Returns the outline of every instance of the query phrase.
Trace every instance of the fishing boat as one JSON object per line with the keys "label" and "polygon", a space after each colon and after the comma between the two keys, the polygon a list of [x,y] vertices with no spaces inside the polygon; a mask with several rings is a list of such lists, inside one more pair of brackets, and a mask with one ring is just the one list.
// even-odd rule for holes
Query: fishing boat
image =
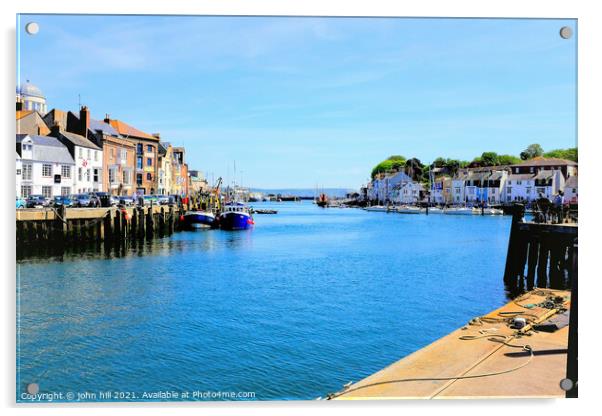
{"label": "fishing boat", "polygon": [[243,230],[251,228],[254,224],[253,218],[248,208],[245,204],[238,202],[231,202],[223,206],[223,210],[219,217],[219,227],[224,230]]}
{"label": "fishing boat", "polygon": [[319,197],[316,201],[316,204],[320,207],[327,207],[329,204],[329,200],[326,194],[322,193],[321,193]]}
{"label": "fishing boat", "polygon": [[191,228],[213,228],[216,224],[216,220],[215,216],[212,212],[206,211],[200,211],[189,211],[184,214],[184,221],[187,226]]}

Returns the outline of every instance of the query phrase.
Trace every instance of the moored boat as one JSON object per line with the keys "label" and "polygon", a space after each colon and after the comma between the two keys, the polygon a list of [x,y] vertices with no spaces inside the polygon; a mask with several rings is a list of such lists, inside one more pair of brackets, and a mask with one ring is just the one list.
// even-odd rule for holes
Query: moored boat
{"label": "moored boat", "polygon": [[223,206],[223,210],[219,217],[219,228],[226,230],[243,230],[251,228],[254,224],[253,218],[249,211],[249,209],[245,204],[238,202],[232,202]]}
{"label": "moored boat", "polygon": [[445,209],[444,213],[448,215],[473,215],[473,209],[468,207],[451,207],[453,208],[449,208]]}
{"label": "moored boat", "polygon": [[365,207],[364,210],[368,211],[377,212],[387,212],[388,210],[388,208],[384,206],[374,205],[376,206]]}
{"label": "moored boat", "polygon": [[210,228],[215,227],[216,223],[215,215],[211,212],[207,211],[189,211],[184,214],[184,219],[185,223],[188,227],[195,228]]}
{"label": "moored boat", "polygon": [[428,214],[444,214],[444,210],[438,207],[429,207],[428,210]]}
{"label": "moored boat", "polygon": [[426,210],[423,208],[421,208],[413,206],[399,206],[401,207],[397,207],[396,212],[404,214],[417,214],[424,213]]}

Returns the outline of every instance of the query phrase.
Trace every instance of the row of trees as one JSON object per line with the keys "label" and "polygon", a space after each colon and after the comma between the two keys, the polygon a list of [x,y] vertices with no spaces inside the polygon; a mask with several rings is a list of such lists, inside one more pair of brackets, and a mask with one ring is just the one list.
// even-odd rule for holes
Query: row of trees
{"label": "row of trees", "polygon": [[[453,176],[459,169],[467,167],[482,167],[499,166],[517,164],[523,161],[537,157],[558,158],[571,160],[577,162],[578,158],[577,148],[557,149],[545,152],[541,145],[537,144],[531,144],[525,150],[520,153],[520,157],[506,154],[498,154],[495,152],[484,152],[479,156],[474,158],[471,162],[462,160],[439,157],[433,161],[429,168],[443,168]],[[393,155],[376,165],[371,172],[371,177],[374,179],[379,173],[388,173],[403,170],[416,181],[428,181],[428,176],[429,166],[422,164],[420,160],[416,158],[407,159],[401,155]]]}

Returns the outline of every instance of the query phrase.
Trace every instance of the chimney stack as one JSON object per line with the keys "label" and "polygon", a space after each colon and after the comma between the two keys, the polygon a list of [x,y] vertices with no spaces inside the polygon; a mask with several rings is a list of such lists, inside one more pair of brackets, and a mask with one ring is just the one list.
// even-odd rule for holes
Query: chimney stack
{"label": "chimney stack", "polygon": [[110,118],[109,114],[105,114],[104,122],[108,124],[110,124]]}
{"label": "chimney stack", "polygon": [[60,126],[59,122],[55,120],[53,125],[51,127],[51,135],[55,137],[59,134],[61,129]]}
{"label": "chimney stack", "polygon": [[153,133],[152,136],[160,140],[160,133]]}
{"label": "chimney stack", "polygon": [[87,138],[87,134],[90,124],[90,115],[87,106],[82,106],[80,110],[80,127],[78,133],[79,134]]}

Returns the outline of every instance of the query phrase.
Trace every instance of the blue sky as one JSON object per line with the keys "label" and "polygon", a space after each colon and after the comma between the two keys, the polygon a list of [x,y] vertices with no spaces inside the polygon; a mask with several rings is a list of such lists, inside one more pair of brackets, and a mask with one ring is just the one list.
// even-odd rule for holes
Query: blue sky
{"label": "blue sky", "polygon": [[[484,151],[516,154],[535,141],[547,149],[575,147],[576,83],[576,36],[566,41],[559,36],[559,28],[568,24],[576,32],[575,20],[311,18],[24,15],[19,22],[18,72],[22,80],[28,79],[46,94],[49,108],[77,111],[79,93],[95,118],[102,119],[106,113],[150,133],[160,132],[163,140],[186,147],[189,167],[233,181],[233,160],[237,165],[237,181],[255,187],[359,187],[369,176],[372,166],[393,153],[418,158],[425,163],[439,156],[470,160]],[[31,20],[41,25],[37,36],[26,35],[23,28]]]}

